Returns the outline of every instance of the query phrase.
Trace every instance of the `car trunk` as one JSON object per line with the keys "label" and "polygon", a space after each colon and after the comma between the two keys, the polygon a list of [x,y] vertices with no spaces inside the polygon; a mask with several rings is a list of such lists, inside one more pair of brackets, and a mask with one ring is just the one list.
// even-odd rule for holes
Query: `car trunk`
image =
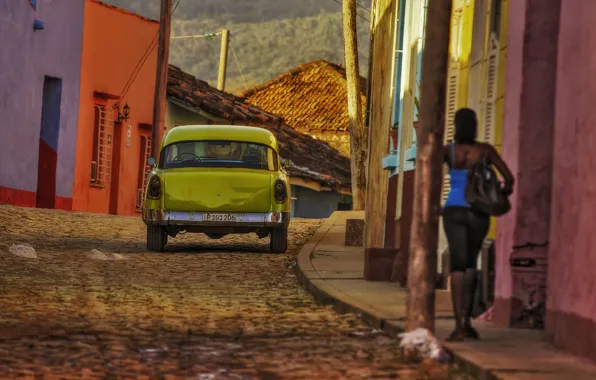
{"label": "car trunk", "polygon": [[167,170],[164,180],[165,184],[164,202],[166,210],[175,211],[212,212],[270,212],[272,195],[271,174],[267,171],[263,170],[208,168],[180,168]]}

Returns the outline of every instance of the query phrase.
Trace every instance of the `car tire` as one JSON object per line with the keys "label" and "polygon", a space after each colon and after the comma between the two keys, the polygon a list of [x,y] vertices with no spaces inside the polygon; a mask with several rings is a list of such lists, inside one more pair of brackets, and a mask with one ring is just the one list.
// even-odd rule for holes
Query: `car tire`
{"label": "car tire", "polygon": [[148,225],[147,228],[147,249],[151,251],[158,252],[164,252],[168,237],[166,229],[164,226]]}
{"label": "car tire", "polygon": [[288,241],[288,230],[287,226],[279,228],[273,228],[271,232],[270,239],[270,248],[273,253],[284,253],[287,251]]}

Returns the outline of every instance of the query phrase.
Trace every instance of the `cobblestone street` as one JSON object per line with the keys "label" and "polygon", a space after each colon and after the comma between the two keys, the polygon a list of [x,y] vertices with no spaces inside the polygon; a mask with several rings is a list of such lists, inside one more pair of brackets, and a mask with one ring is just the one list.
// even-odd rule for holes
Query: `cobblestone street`
{"label": "cobblestone street", "polygon": [[[417,367],[399,363],[396,341],[365,326],[356,316],[336,314],[331,308],[318,305],[297,283],[292,265],[298,250],[321,223],[313,220],[293,220],[290,229],[290,247],[287,255],[270,254],[268,238],[260,240],[253,234],[234,236],[212,241],[201,235],[188,234],[172,239],[164,254],[146,252],[145,227],[139,218],[122,217],[21,208],[0,205],[0,279],[2,290],[0,297],[0,378],[94,379],[306,379],[418,378]],[[28,243],[36,249],[37,258],[20,257],[9,252],[12,243]],[[121,254],[116,259],[104,260],[93,249],[109,254]]]}

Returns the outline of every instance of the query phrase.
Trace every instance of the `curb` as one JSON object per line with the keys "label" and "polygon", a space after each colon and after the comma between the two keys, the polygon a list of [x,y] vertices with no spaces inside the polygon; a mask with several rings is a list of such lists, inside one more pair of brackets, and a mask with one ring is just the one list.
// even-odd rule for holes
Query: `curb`
{"label": "curb", "polygon": [[317,285],[313,280],[317,280],[321,277],[314,267],[311,262],[311,257],[312,253],[318,244],[334,224],[337,219],[337,212],[334,212],[315,233],[307,243],[302,248],[298,254],[296,270],[297,270],[297,278],[303,288],[313,295],[316,301],[324,305],[332,305],[335,311],[341,314],[346,314],[350,313],[357,316],[369,325],[375,328],[383,330],[392,336],[396,336],[400,333],[404,331],[403,327],[393,323],[387,323],[387,320],[379,317],[359,307],[340,299],[332,294],[332,289],[327,290],[324,286]]}
{"label": "curb", "polygon": [[[312,294],[317,302],[324,305],[329,305],[333,306],[334,310],[340,314],[346,314],[350,313],[356,315],[367,324],[374,328],[382,330],[390,336],[395,337],[400,333],[405,331],[401,324],[381,318],[333,295],[333,291],[331,287],[327,290],[325,285],[317,285],[314,280],[321,279],[320,275],[312,264],[311,260],[311,256],[316,247],[322,239],[334,224],[337,219],[337,212],[334,212],[317,230],[315,233],[301,249],[297,256],[296,274],[299,282],[305,290]],[[442,345],[452,358],[454,364],[458,365],[459,369],[474,379],[489,380],[503,380],[505,379],[489,369],[486,369],[456,353],[448,344]]]}

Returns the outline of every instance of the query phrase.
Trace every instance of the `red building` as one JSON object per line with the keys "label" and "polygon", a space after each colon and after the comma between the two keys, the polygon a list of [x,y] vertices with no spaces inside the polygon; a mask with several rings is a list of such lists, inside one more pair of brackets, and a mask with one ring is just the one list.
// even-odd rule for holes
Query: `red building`
{"label": "red building", "polygon": [[[150,142],[157,56],[156,43],[146,58],[144,56],[158,32],[159,26],[157,22],[95,0],[86,0],[85,4],[79,114],[76,162],[73,197],[73,210],[134,216],[140,211],[138,200],[139,178],[142,182],[147,155],[150,150]],[[130,108],[129,118],[124,117],[126,104]],[[143,60],[143,65],[135,72],[136,65]]]}

